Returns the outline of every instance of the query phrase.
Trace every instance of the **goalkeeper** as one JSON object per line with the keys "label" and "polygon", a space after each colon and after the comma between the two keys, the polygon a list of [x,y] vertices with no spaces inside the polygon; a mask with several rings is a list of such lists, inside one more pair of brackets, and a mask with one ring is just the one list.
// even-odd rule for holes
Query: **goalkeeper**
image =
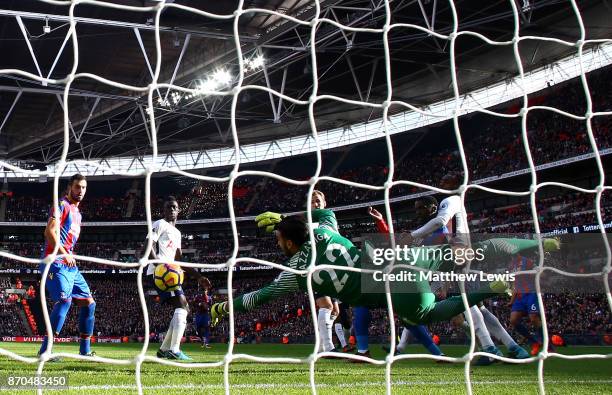
{"label": "goalkeeper", "polygon": [[[361,293],[362,276],[371,276],[373,274],[342,270],[342,266],[360,268],[361,251],[349,240],[330,230],[320,227],[313,230],[315,242],[315,265],[336,265],[339,269],[327,269],[314,272],[312,278],[312,284],[314,292],[338,298],[344,303],[357,306],[378,307],[386,307],[386,293]],[[396,314],[407,324],[425,324],[433,322],[446,321],[465,310],[461,297],[455,296],[436,303],[435,298],[426,280],[400,282],[401,288],[392,289],[392,300]],[[279,246],[285,255],[291,257],[284,266],[299,270],[306,270],[310,263],[312,248],[309,238],[307,221],[301,216],[292,216],[284,218],[278,216],[272,220],[270,226],[276,225],[275,233]],[[307,290],[307,276],[283,271],[273,282],[261,289],[233,298],[233,307],[236,312],[250,311],[279,297],[295,292]],[[538,247],[538,240],[506,239],[493,239],[473,244],[473,248],[483,248],[485,259],[505,260],[509,257],[517,254],[536,251]],[[431,259],[431,255],[444,257],[448,254],[419,254],[411,261],[419,268],[434,271],[451,271],[454,267],[454,262],[442,259]],[[507,291],[508,283],[497,281],[478,291],[467,295],[469,305],[474,305],[479,302]],[[214,304],[211,310],[212,326],[217,325],[223,317],[229,313],[228,301]],[[312,222],[324,222],[335,221],[335,214],[329,210],[312,210]],[[559,250],[559,242],[554,239],[544,239],[544,247],[546,251]],[[450,244],[420,248],[451,249]]]}

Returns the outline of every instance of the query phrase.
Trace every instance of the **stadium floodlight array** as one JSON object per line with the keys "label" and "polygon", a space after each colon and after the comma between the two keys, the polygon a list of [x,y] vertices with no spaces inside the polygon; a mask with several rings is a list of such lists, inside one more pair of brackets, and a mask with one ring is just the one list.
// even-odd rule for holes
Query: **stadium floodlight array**
{"label": "stadium floodlight array", "polygon": [[[75,256],[79,260],[114,266],[138,268],[137,286],[145,323],[144,343],[139,354],[132,360],[82,356],[70,353],[53,353],[51,340],[47,351],[38,358],[28,358],[0,348],[0,354],[25,363],[38,363],[38,373],[42,374],[46,360],[55,356],[96,361],[110,364],[135,365],[135,381],[139,394],[143,393],[141,370],[143,362],[149,361],[191,369],[224,366],[224,391],[230,394],[229,370],[231,362],[242,359],[265,363],[308,363],[310,368],[310,388],[316,394],[315,365],[319,357],[330,356],[358,359],[385,366],[386,393],[390,394],[392,388],[391,371],[394,362],[403,359],[428,358],[465,363],[466,391],[472,393],[470,366],[474,358],[483,355],[510,363],[523,364],[538,360],[538,380],[540,392],[545,393],[544,376],[545,361],[549,358],[578,359],[611,358],[612,354],[588,354],[570,356],[547,352],[549,341],[544,304],[541,293],[540,276],[549,269],[565,276],[602,278],[611,310],[612,298],[607,279],[611,272],[611,253],[601,216],[601,195],[612,188],[605,186],[604,171],[592,128],[592,118],[599,116],[611,116],[612,112],[594,112],[582,59],[584,45],[612,42],[611,39],[587,40],[582,17],[575,1],[570,1],[580,29],[580,38],[574,42],[547,37],[519,35],[519,13],[515,1],[509,0],[514,20],[513,37],[507,41],[494,41],[474,31],[458,31],[458,19],[454,3],[448,0],[453,19],[452,31],[447,35],[413,24],[391,23],[390,0],[384,1],[385,21],[382,28],[353,28],[321,16],[321,6],[318,0],[314,1],[314,18],[302,20],[274,11],[258,8],[243,9],[244,2],[240,0],[236,10],[231,14],[219,15],[161,0],[156,5],[148,7],[127,6],[89,0],[60,1],[52,0],[38,0],[47,4],[69,6],[69,35],[72,39],[74,60],[71,72],[63,79],[46,78],[18,69],[1,69],[0,74],[17,75],[46,84],[65,84],[63,99],[64,123],[64,143],[61,157],[53,174],[23,169],[6,162],[0,162],[1,167],[23,174],[52,176],[54,180],[53,201],[57,206],[59,195],[59,178],[70,163],[67,159],[69,142],[68,94],[75,79],[90,79],[118,88],[146,94],[153,160],[158,157],[157,134],[153,102],[158,89],[171,89],[182,94],[198,94],[232,96],[231,127],[235,160],[233,170],[228,177],[211,177],[192,174],[180,169],[164,169],[173,173],[209,182],[228,182],[228,201],[234,245],[231,257],[225,264],[208,264],[177,262],[181,265],[200,268],[227,268],[229,311],[229,348],[223,360],[211,363],[179,363],[145,355],[149,345],[149,322],[142,281],[143,268],[150,262],[161,262],[147,259],[153,245],[150,236],[143,256],[138,263],[125,263],[85,256]],[[461,358],[441,357],[424,354],[389,355],[383,360],[336,353],[317,353],[320,341],[315,314],[312,315],[316,338],[312,354],[306,358],[266,358],[234,353],[234,321],[232,281],[234,266],[239,263],[255,263],[306,276],[311,311],[315,311],[312,283],[313,273],[318,270],[333,269],[331,265],[314,266],[314,254],[307,270],[297,270],[254,258],[237,258],[239,243],[232,196],[233,185],[237,177],[248,175],[271,177],[290,184],[309,186],[307,208],[311,205],[311,194],[317,182],[324,180],[376,191],[384,191],[386,217],[392,234],[393,224],[389,197],[392,186],[407,185],[444,193],[459,192],[463,202],[468,189],[478,189],[497,194],[529,197],[536,234],[540,231],[536,209],[536,193],[541,187],[553,185],[595,195],[598,222],[607,254],[606,265],[600,273],[574,274],[544,266],[541,242],[539,247],[540,260],[536,269],[525,273],[535,273],[536,286],[543,328],[543,350],[538,356],[523,360],[516,360],[475,351],[475,339],[471,315],[466,315],[470,324],[471,340],[468,353]],[[520,81],[525,77],[519,53],[519,43],[524,40],[543,40],[575,48],[580,59],[580,75],[586,99],[586,113],[580,117],[548,106],[529,106],[525,88],[521,84],[523,104],[519,114],[498,113],[481,107],[476,110],[493,116],[522,119],[522,140],[531,175],[531,185],[528,191],[516,192],[486,187],[469,183],[469,174],[458,121],[462,112],[455,63],[456,40],[463,35],[476,37],[493,46],[512,46]],[[392,101],[392,86],[388,35],[393,29],[415,29],[449,43],[454,107],[452,117],[464,175],[462,184],[457,191],[450,191],[410,181],[394,180],[394,159],[389,130],[388,111],[392,105],[402,106],[427,116],[436,116],[402,101]],[[316,147],[317,166],[314,176],[306,181],[294,180],[269,172],[239,170],[240,158],[236,122],[236,109],[239,92],[250,89],[264,91],[298,105],[308,106],[308,117]],[[161,55],[159,20],[164,8],[174,8],[212,19],[233,21],[234,42],[239,68],[235,86],[230,90],[223,91],[192,89],[159,82]],[[134,86],[120,83],[89,73],[77,73],[79,61],[79,46],[74,14],[77,7],[83,4],[135,12],[154,13],[156,58],[152,82],[145,86]],[[325,98],[349,104],[381,110],[389,160],[387,181],[381,186],[363,184],[321,175],[321,152],[314,114],[314,105]],[[244,85],[245,66],[238,31],[239,16],[255,13],[271,14],[310,29],[310,52],[312,64],[312,95],[306,100],[299,100],[262,86]],[[345,31],[383,34],[387,91],[386,99],[379,103],[368,103],[327,95],[319,95],[315,36],[318,27],[325,22]],[[599,174],[599,183],[593,190],[558,182],[539,183],[528,140],[526,119],[529,111],[543,109],[584,122]],[[145,176],[146,218],[149,236],[152,228],[150,197],[151,176],[162,169],[154,160],[140,174]],[[47,334],[52,338],[49,316],[46,307],[45,283],[50,264],[58,255],[58,246],[44,261],[46,265],[41,282],[41,298]],[[387,292],[388,314],[391,331],[391,350],[395,350],[395,334],[394,317],[390,294]],[[1,256],[36,265],[38,260],[0,252]],[[461,283],[463,303],[468,307],[463,285]],[[307,212],[308,221],[312,223],[311,208]],[[123,174],[107,166],[106,171]],[[310,228],[310,241],[315,242]],[[104,167],[94,161],[93,166]],[[347,268],[357,272],[363,269]]]}

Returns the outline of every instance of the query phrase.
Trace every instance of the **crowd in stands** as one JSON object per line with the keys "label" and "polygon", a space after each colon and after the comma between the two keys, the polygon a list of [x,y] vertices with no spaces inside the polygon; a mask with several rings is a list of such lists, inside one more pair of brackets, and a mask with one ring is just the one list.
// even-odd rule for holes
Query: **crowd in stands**
{"label": "crowd in stands", "polygon": [[[522,140],[520,119],[490,119],[481,130],[474,130],[473,122],[462,127],[463,144],[472,180],[526,168],[527,160]],[[143,314],[138,297],[135,277],[103,278],[92,275],[88,279],[96,301],[96,335],[119,336],[144,334]],[[527,117],[527,130],[532,154],[536,165],[581,155],[592,151],[586,132],[586,123],[546,110],[533,110]],[[240,338],[267,337],[271,338],[308,336],[314,333],[307,294],[299,293],[275,301],[257,310],[236,315],[235,329]],[[550,334],[599,334],[612,332],[610,306],[601,294],[544,294]],[[233,205],[236,215],[251,215],[270,209],[286,212],[305,209],[307,187],[290,185],[273,179],[265,180],[241,176],[232,187]],[[538,200],[538,221],[542,232],[566,227],[596,223],[594,196],[572,192]],[[446,172],[460,168],[457,147],[442,147],[436,151],[417,146],[413,155],[408,155],[395,167],[395,178],[436,186]],[[201,182],[174,191],[182,210],[181,219],[228,217],[228,183]],[[85,224],[89,221],[141,220],[145,218],[144,194],[131,191],[121,196],[87,196],[81,207]],[[527,203],[469,212],[473,232],[534,233],[531,206]],[[230,256],[235,242],[231,237],[183,240],[186,261],[223,264]],[[75,253],[124,262],[137,262],[143,248],[144,234],[141,241],[101,242],[79,241]],[[6,220],[15,222],[44,221],[49,217],[49,197],[11,196],[6,198]],[[535,98],[532,104],[551,106],[581,116],[585,110],[582,86],[575,80]],[[0,276],[0,335],[26,334],[27,330],[19,315],[21,307],[16,294],[7,294],[4,290],[18,284]],[[382,199],[383,193],[336,184],[322,183],[320,189],[327,191],[328,204],[337,205]],[[273,237],[241,237],[239,255],[279,262],[283,260]],[[339,169],[335,177],[367,184],[383,185],[389,170],[385,165],[368,165],[351,169]],[[604,72],[592,73],[589,78],[595,111],[611,111],[608,95],[612,82]],[[172,314],[172,308],[158,303],[150,294],[146,299],[151,332],[158,334],[165,331]],[[276,271],[271,269],[258,277],[237,275],[234,284],[234,293],[238,294],[259,288],[272,280]],[[36,258],[41,256],[42,242],[0,241],[0,249],[22,256]],[[612,147],[612,117],[596,117],[593,121],[593,129],[599,149]],[[374,231],[372,220],[363,219],[341,224],[341,233],[350,238]],[[386,309],[373,310],[370,332],[373,336],[385,336],[390,332]],[[495,299],[487,303],[503,322],[508,323],[509,308],[505,299]],[[165,195],[155,192],[151,197],[153,219],[161,218]],[[65,323],[64,335],[78,335],[77,312],[73,310]],[[396,230],[405,231],[418,227],[412,218],[399,216],[395,224]],[[449,323],[432,325],[432,332],[440,335],[459,336]],[[601,201],[602,217],[605,222],[612,220],[612,200],[605,196]],[[1,258],[0,269],[38,266]],[[393,189],[392,196],[415,192],[415,188],[403,186]],[[227,336],[228,326],[227,321],[214,330],[217,337]],[[79,261],[81,268],[103,268],[100,264]],[[217,276],[216,290],[225,288],[225,277]],[[187,297],[193,298],[197,290],[186,285]],[[504,110],[515,114],[519,108],[515,104]],[[217,301],[226,297],[221,292],[213,294]],[[28,288],[28,297],[34,298],[36,290]],[[190,321],[188,334],[196,334]]]}
{"label": "crowd in stands", "polygon": [[[528,164],[522,139],[520,118],[503,118],[480,115],[485,126],[470,121],[460,129],[471,181],[527,168]],[[579,121],[549,110],[538,109],[529,112],[527,119],[528,138],[535,166],[593,152],[586,130],[586,121]],[[236,215],[254,214],[271,209],[283,211],[304,210],[307,187],[287,184],[270,178],[239,177],[233,187],[233,205]],[[396,163],[394,180],[408,180],[435,186],[447,171],[461,169],[457,144],[450,146],[430,145],[414,147],[414,155],[407,155],[400,163]],[[191,219],[228,217],[228,183],[201,182],[195,186],[187,185],[172,192],[178,199],[184,218]],[[121,196],[87,196],[82,205],[83,217],[88,221],[141,220],[145,218],[144,192],[130,191]],[[583,115],[586,109],[583,89],[579,79],[534,95],[530,105],[549,106],[577,115]],[[6,217],[8,221],[44,221],[48,218],[49,197],[14,196],[7,197]],[[339,205],[382,199],[382,192],[322,182],[319,189],[329,189],[328,203]],[[371,164],[349,169],[340,169],[334,173],[335,177],[360,183],[381,186],[386,180],[388,169],[386,165]],[[606,69],[589,75],[594,106],[600,111],[611,111],[610,101],[607,94],[612,88]],[[599,150],[612,147],[612,118],[599,116],[592,119],[592,127]],[[151,201],[153,218],[161,217],[164,195],[153,191]],[[399,186],[392,189],[392,195],[396,196],[417,191],[413,187]],[[521,107],[515,103],[497,111],[516,114]],[[293,178],[307,179],[312,172],[305,168],[302,175]],[[449,129],[447,139],[455,140],[454,134]]]}

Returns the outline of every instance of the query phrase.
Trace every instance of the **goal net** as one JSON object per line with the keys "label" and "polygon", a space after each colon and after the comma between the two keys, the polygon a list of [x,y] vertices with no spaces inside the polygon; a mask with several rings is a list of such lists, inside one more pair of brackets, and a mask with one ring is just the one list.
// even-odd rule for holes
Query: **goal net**
{"label": "goal net", "polygon": [[[68,97],[75,82],[86,79],[146,97],[147,102],[146,113],[151,140],[151,156],[144,161],[144,169],[137,174],[145,177],[146,219],[149,235],[152,231],[151,176],[158,172],[168,172],[206,182],[228,183],[228,206],[234,245],[231,258],[224,264],[211,264],[180,262],[180,265],[204,269],[227,269],[229,312],[229,347],[223,360],[210,363],[182,363],[159,359],[148,355],[150,326],[143,284],[143,271],[150,262],[161,262],[147,259],[152,247],[152,238],[148,238],[148,244],[141,261],[134,263],[125,263],[89,256],[76,256],[76,260],[104,265],[138,269],[137,287],[145,322],[145,334],[141,352],[132,361],[95,356],[94,361],[111,364],[134,365],[138,392],[142,393],[141,369],[144,362],[149,361],[191,369],[223,367],[225,392],[230,393],[230,366],[235,361],[248,360],[260,363],[307,363],[310,367],[311,392],[316,393],[315,367],[318,359],[331,354],[317,352],[320,342],[316,314],[312,315],[316,341],[311,355],[306,358],[270,358],[234,353],[235,315],[231,303],[234,298],[232,288],[233,268],[240,263],[255,263],[306,276],[311,311],[316,311],[312,285],[313,273],[327,268],[314,265],[314,257],[307,270],[297,270],[255,258],[239,257],[239,240],[232,194],[234,184],[240,176],[261,176],[308,188],[307,208],[311,206],[312,193],[319,181],[327,181],[384,193],[385,216],[392,234],[394,221],[391,206],[391,189],[400,185],[447,193],[454,192],[395,177],[396,154],[392,148],[391,135],[396,132],[391,107],[400,107],[411,114],[433,120],[452,120],[464,179],[457,191],[464,201],[467,191],[478,189],[501,195],[529,197],[535,233],[541,233],[536,206],[536,195],[539,189],[547,185],[554,185],[594,195],[596,216],[607,255],[607,262],[600,272],[583,275],[602,279],[610,309],[612,301],[608,279],[612,269],[610,248],[603,223],[601,205],[602,194],[612,188],[605,184],[605,172],[592,124],[597,117],[612,116],[612,112],[597,112],[594,108],[585,72],[604,66],[611,39],[588,40],[578,2],[569,1],[581,34],[577,41],[568,41],[550,37],[521,35],[521,18],[531,7],[528,1],[507,1],[515,23],[511,37],[504,41],[494,41],[480,33],[461,27],[454,1],[447,2],[453,16],[452,30],[442,33],[432,26],[395,22],[391,0],[371,3],[383,10],[384,18],[380,26],[369,28],[348,26],[324,16],[321,0],[311,1],[314,17],[305,19],[282,12],[260,8],[246,8],[242,0],[234,12],[226,15],[216,15],[170,1],[157,1],[151,6],[136,7],[97,1],[61,1],[39,0],[44,3],[69,7],[69,38],[72,44],[74,61],[71,72],[61,79],[53,79],[18,69],[0,69],[0,75],[13,75],[41,83],[65,86],[63,98],[64,126],[64,144],[61,159],[44,171],[27,170],[9,161],[0,162],[5,172],[53,177],[53,200],[56,207],[60,196],[60,177],[71,172],[76,164],[116,175],[134,175],[118,162],[72,161],[68,159],[68,150],[71,140]],[[231,126],[233,169],[227,178],[198,175],[180,168],[162,164],[159,158],[155,107],[174,98],[159,92],[173,91],[178,95],[194,95],[225,96],[231,99]],[[240,94],[250,90],[263,91],[286,102],[306,107],[317,161],[314,175],[307,180],[296,180],[270,172],[240,169],[242,154],[237,128],[237,108]],[[92,74],[79,72],[80,49],[77,31],[77,10],[85,5],[108,9],[152,14],[156,46],[154,60],[150,66],[152,82],[144,86],[133,86]],[[162,52],[159,27],[162,13],[170,7],[212,20],[233,21],[235,50],[238,73],[230,88],[223,90],[213,84],[190,88],[159,80]],[[276,16],[284,23],[290,23],[311,31],[306,47],[311,59],[312,87],[309,97],[299,99],[267,87],[244,84],[247,68],[239,35],[238,18],[255,14]],[[321,152],[328,143],[329,136],[317,128],[315,105],[321,100],[330,100],[380,111],[382,117],[371,124],[381,128],[371,134],[385,137],[388,156],[386,180],[383,185],[370,185],[322,175]],[[333,26],[345,34],[362,33],[381,35],[385,53],[386,97],[379,101],[360,101],[320,94],[317,43],[317,32],[323,26]],[[529,190],[520,192],[489,188],[472,182],[459,126],[459,117],[472,112],[484,113],[497,117],[520,119],[522,127],[522,145],[528,161],[531,184]],[[584,123],[600,180],[596,188],[586,189],[563,183],[540,182],[532,155],[527,126],[527,116],[536,109],[550,111]],[[394,81],[392,77],[389,35],[400,28],[434,37],[447,46],[449,52],[451,85],[449,98],[442,106],[423,107],[394,99]],[[458,40],[467,37],[481,40],[489,45],[512,48],[517,74],[503,88],[514,91],[522,103],[518,112],[509,114],[486,109],[500,103],[493,93],[487,100],[479,101],[461,92],[456,64]],[[582,114],[573,114],[551,107],[530,105],[528,95],[550,83],[526,71],[519,47],[529,40],[545,41],[572,48],[575,52],[565,71],[580,78],[586,101],[586,111]],[[531,363],[537,360],[540,392],[545,393],[544,368],[549,358],[576,359],[610,358],[610,355],[585,354],[572,356],[545,351],[530,359],[516,360],[477,351],[473,340],[467,354],[460,358],[438,357],[423,354],[389,355],[384,361],[343,354],[343,358],[363,359],[385,367],[386,392],[391,394],[393,385],[391,374],[395,361],[411,358],[440,358],[465,365],[465,381],[467,393],[472,393],[471,372],[470,367],[475,358],[484,355],[515,364]],[[24,363],[38,364],[38,373],[42,374],[48,359],[57,356],[84,360],[79,354],[53,352],[52,343],[47,351],[38,358],[31,358],[0,348],[0,354]],[[545,306],[539,282],[541,276],[549,269],[541,258],[535,271],[540,315],[543,325],[543,350],[547,349],[550,339],[546,324]],[[58,255],[57,245],[55,251],[44,259],[46,267],[42,275],[41,292],[47,335],[52,334],[45,294],[46,280],[50,265]],[[1,256],[19,261],[26,265],[36,265],[40,261],[0,251]],[[395,323],[393,306],[388,293],[388,322]],[[391,349],[395,349],[396,329],[391,323]],[[555,269],[558,273],[571,277],[580,275]],[[307,210],[307,219],[312,223],[311,209]],[[475,339],[474,328],[470,325],[471,338]],[[314,242],[312,228],[309,239]]]}

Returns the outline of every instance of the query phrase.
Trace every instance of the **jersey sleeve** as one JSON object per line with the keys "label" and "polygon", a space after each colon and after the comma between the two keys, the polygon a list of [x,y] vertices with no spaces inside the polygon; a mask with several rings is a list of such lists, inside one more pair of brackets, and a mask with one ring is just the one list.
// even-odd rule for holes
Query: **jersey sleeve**
{"label": "jersey sleeve", "polygon": [[439,228],[445,225],[456,215],[461,211],[461,199],[457,196],[451,196],[451,197],[444,199],[440,205],[437,216],[429,221],[427,223],[411,233],[412,236],[422,238],[428,236]]}
{"label": "jersey sleeve", "polygon": [[[300,290],[300,286],[298,280],[299,275],[283,270],[275,280],[266,286],[258,290],[236,297],[233,302],[234,311],[240,312],[249,311],[270,301],[285,295],[293,293]],[[308,255],[309,247],[305,246],[309,243],[305,243],[296,254],[295,253],[285,265],[294,269],[304,269],[308,263]]]}
{"label": "jersey sleeve", "polygon": [[389,233],[389,228],[385,220],[381,218],[376,220],[376,224],[377,230],[381,233]]}
{"label": "jersey sleeve", "polygon": [[[151,237],[154,243],[158,241],[161,234],[163,230],[163,227],[161,221],[157,220],[159,221],[155,221],[152,225],[152,237]],[[148,234],[147,237],[148,239]]]}
{"label": "jersey sleeve", "polygon": [[233,306],[235,311],[239,312],[250,311],[257,307],[267,303],[272,300],[299,290],[299,286],[297,280],[297,275],[289,272],[283,271],[273,282],[263,288],[237,297],[234,300]]}
{"label": "jersey sleeve", "polygon": [[[59,201],[59,205],[57,207],[59,213],[60,223],[63,223],[68,215],[70,210],[69,209],[66,203],[63,199]],[[49,219],[54,218],[54,205],[52,205],[52,206],[49,210]]]}
{"label": "jersey sleeve", "polygon": [[313,209],[312,212],[312,219],[313,223],[319,223],[318,227],[321,228],[330,230],[334,232],[339,233],[337,220],[335,215],[332,210],[324,209]]}

